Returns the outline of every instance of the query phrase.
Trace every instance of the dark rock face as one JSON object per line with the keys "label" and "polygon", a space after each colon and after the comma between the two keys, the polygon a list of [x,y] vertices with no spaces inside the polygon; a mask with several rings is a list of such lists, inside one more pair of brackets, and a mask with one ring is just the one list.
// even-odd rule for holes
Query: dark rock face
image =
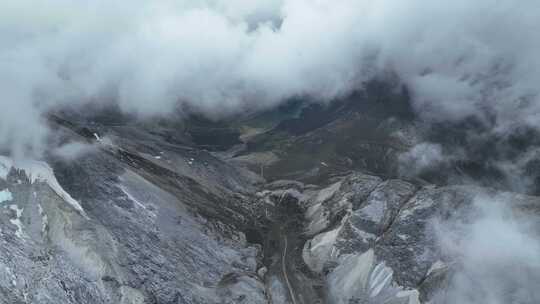
{"label": "dark rock face", "polygon": [[270,163],[260,159],[256,164],[265,166],[265,177],[270,180],[289,179],[301,180],[308,183],[322,183],[334,174],[341,174],[356,170],[373,172],[386,176],[397,175],[396,159],[398,154],[408,149],[407,143],[400,135],[409,126],[414,117],[407,91],[396,85],[373,82],[368,85],[367,89],[327,105],[311,104],[307,103],[298,117],[282,121],[275,127],[253,137],[247,144],[247,149],[238,156],[257,155],[266,152],[273,152],[276,156]]}

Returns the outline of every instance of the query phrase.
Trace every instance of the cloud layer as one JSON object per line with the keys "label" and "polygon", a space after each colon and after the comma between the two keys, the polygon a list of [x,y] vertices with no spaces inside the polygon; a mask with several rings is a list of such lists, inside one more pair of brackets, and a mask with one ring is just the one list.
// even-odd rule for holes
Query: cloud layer
{"label": "cloud layer", "polygon": [[362,83],[382,71],[393,71],[412,89],[416,110],[429,120],[452,120],[474,115],[485,120],[497,120],[496,129],[502,132],[519,117],[519,123],[537,126],[540,106],[537,95],[540,70],[539,4],[535,1],[490,0],[438,2],[423,0],[400,2],[385,0],[228,0],[103,1],[46,0],[38,2],[30,0],[5,0],[0,3],[0,146],[13,152],[30,153],[39,151],[47,132],[40,120],[42,113],[58,107],[91,103],[118,103],[123,110],[143,115],[163,115],[183,104],[211,116],[216,116],[271,107],[293,96],[303,96],[325,101],[340,97],[360,88]]}
{"label": "cloud layer", "polygon": [[436,296],[432,303],[460,303],[465,304],[488,303],[498,304],[509,303],[538,303],[540,299],[540,292],[538,288],[540,281],[540,242],[538,238],[539,221],[530,214],[525,214],[510,207],[515,203],[507,198],[479,196],[475,202],[474,211],[469,210],[468,217],[475,217],[473,221],[455,219],[451,221],[437,222],[438,236],[442,250],[451,260],[453,271],[449,274],[448,289]]}

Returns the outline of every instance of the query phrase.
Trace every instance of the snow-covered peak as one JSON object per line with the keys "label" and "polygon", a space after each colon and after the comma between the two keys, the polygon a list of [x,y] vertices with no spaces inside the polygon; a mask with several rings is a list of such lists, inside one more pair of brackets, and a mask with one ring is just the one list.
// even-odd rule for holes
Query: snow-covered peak
{"label": "snow-covered peak", "polygon": [[72,198],[70,194],[63,189],[57,180],[51,167],[46,162],[31,160],[14,160],[5,156],[0,156],[0,178],[6,179],[11,169],[13,168],[17,170],[24,171],[31,183],[40,182],[46,183],[54,192],[75,209],[83,216],[87,218],[87,216],[83,208],[76,200]]}

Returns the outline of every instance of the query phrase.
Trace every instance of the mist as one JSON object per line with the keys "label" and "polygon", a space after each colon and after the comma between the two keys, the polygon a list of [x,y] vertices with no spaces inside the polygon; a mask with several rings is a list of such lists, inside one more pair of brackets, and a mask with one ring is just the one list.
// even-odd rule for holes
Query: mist
{"label": "mist", "polygon": [[0,2],[0,87],[1,91],[0,146],[14,154],[35,154],[42,150],[48,131],[44,126],[42,115],[57,108],[90,104],[117,104],[124,111],[144,117],[164,115],[176,109],[190,108],[212,118],[272,107],[292,97],[305,97],[315,101],[327,102],[361,89],[362,84],[378,74],[389,71],[395,73],[411,89],[415,110],[428,121],[457,120],[471,115],[487,121],[495,121],[493,132],[503,132],[516,123],[538,127],[538,82],[540,71],[539,9],[536,1],[497,1],[493,0],[438,2],[420,0],[397,3],[393,1],[344,0],[192,1],[93,1],[49,0],[37,2],[29,0],[8,0]]}
{"label": "mist", "polygon": [[498,195],[494,197],[479,193],[473,204],[473,209],[468,211],[464,218],[457,218],[436,221],[435,225],[440,246],[453,270],[449,274],[449,288],[436,296],[432,303],[461,303],[465,304],[488,303],[538,303],[540,299],[540,293],[537,288],[540,283],[540,258],[537,254],[540,250],[540,241],[538,235],[539,222],[537,218],[516,207],[516,202],[511,200],[511,196]]}

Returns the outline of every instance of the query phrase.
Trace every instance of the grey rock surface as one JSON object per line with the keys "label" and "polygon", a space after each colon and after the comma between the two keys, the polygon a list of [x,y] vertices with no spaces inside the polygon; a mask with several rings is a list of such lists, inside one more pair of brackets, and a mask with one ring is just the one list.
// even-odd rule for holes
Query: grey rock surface
{"label": "grey rock surface", "polygon": [[[172,151],[163,152],[171,161],[162,163],[143,154],[129,152],[123,147],[104,145],[70,163],[50,156],[47,162],[27,161],[16,161],[3,157],[1,166],[5,175],[0,180],[0,190],[4,190],[0,205],[0,261],[3,274],[0,278],[0,303],[207,303],[267,303],[264,285],[256,274],[261,258],[260,247],[248,244],[242,229],[253,218],[248,203],[253,187],[246,176],[207,153],[200,152],[197,158]],[[191,170],[178,166],[183,161]]]}
{"label": "grey rock surface", "polygon": [[[363,177],[359,179],[356,173],[313,193],[308,203],[307,221],[308,234],[312,236],[310,228],[323,222],[322,229],[307,241],[303,250],[303,260],[311,270],[324,276],[327,283],[330,303],[448,303],[454,300],[441,297],[450,286],[453,275],[459,268],[459,259],[440,244],[438,222],[452,222],[464,226],[475,221],[479,214],[478,205],[489,209],[491,202],[502,201],[509,202],[511,210],[526,218],[533,218],[537,221],[540,217],[540,198],[502,192],[472,186],[420,187],[401,180],[388,180],[383,182],[375,178]],[[366,196],[366,189],[360,185],[354,186],[355,181],[365,185],[367,180],[376,181]],[[328,220],[335,216],[335,210],[346,210],[339,222]],[[533,300],[528,300],[523,303],[534,303],[538,297],[531,296]],[[352,197],[361,197],[360,201],[347,199]]]}

